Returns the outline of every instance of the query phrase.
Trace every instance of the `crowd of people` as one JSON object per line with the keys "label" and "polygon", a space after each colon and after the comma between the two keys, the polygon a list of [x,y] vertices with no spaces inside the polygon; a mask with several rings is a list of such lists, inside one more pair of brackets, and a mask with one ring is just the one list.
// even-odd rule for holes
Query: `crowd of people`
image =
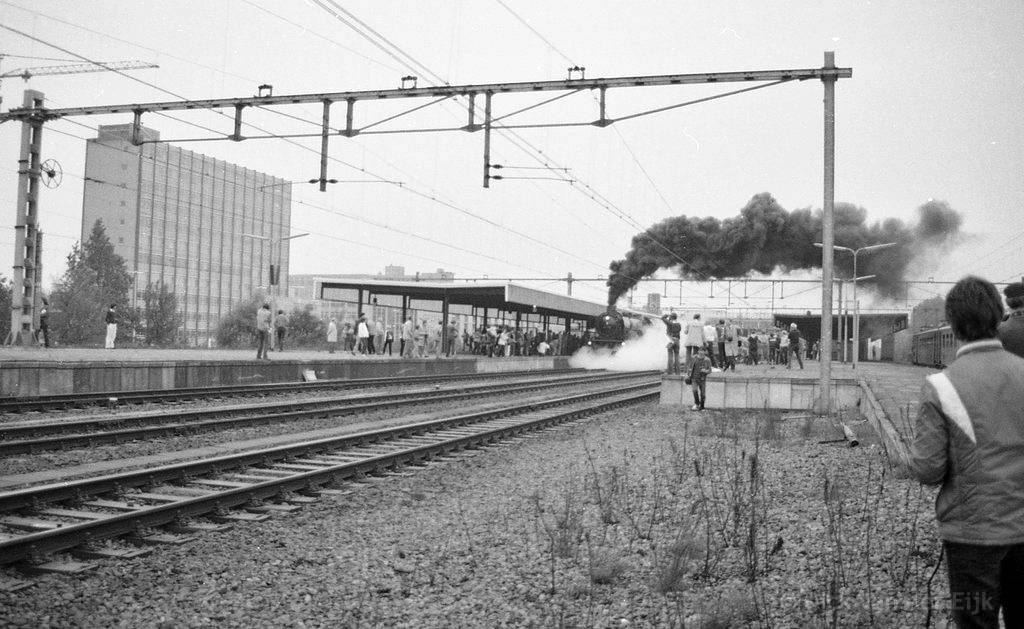
{"label": "crowd of people", "polygon": [[[675,311],[662,317],[666,325],[667,343],[667,361],[666,374],[679,375],[685,371],[687,381],[693,387],[694,403],[693,410],[704,410],[706,376],[714,369],[735,371],[737,364],[752,365],[767,364],[772,368],[783,364],[788,370],[797,365],[803,370],[803,357],[813,358],[817,351],[817,343],[807,344],[796,323],[783,330],[751,331],[745,333],[729,319],[718,319],[717,324],[702,321],[700,313],[695,314],[684,328]],[[681,351],[684,346],[686,351],[681,363]]]}
{"label": "crowd of people", "polygon": [[329,353],[341,352],[353,355],[396,355],[409,358],[443,357],[450,358],[462,353],[480,356],[495,357],[559,355],[574,352],[581,344],[578,336],[550,331],[545,332],[532,328],[524,330],[513,326],[494,323],[471,330],[461,328],[456,320],[431,322],[426,319],[416,319],[410,315],[400,327],[391,328],[362,314],[353,322],[345,322],[339,327],[337,318],[332,316],[327,325],[326,340]]}
{"label": "crowd of people", "polygon": [[770,366],[783,365],[791,369],[794,364],[802,368],[804,358],[814,360],[817,356],[818,342],[808,343],[794,322],[786,329],[752,330],[744,331],[727,319],[719,319],[716,324],[701,321],[701,314],[695,314],[684,330],[675,313],[663,316],[669,338],[667,374],[680,374],[680,353],[685,346],[685,367],[691,364],[699,349],[703,349],[713,368],[723,370],[730,369],[735,371],[737,364],[748,365],[766,364]]}

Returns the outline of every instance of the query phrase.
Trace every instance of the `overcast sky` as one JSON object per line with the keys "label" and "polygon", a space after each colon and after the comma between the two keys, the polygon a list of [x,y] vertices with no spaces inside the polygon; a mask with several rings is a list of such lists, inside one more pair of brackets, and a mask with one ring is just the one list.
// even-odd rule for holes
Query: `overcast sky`
{"label": "overcast sky", "polygon": [[[921,278],[954,279],[968,271],[1001,282],[1024,274],[1024,53],[1024,2],[705,2],[458,0],[405,2],[339,1],[340,6],[420,64],[414,68],[380,49],[316,2],[257,0],[104,1],[0,0],[0,22],[95,61],[144,60],[161,67],[128,73],[167,92],[110,72],[2,80],[3,110],[20,105],[24,87],[42,90],[52,107],[176,100],[253,95],[266,82],[279,94],[395,88],[406,74],[418,75],[420,87],[436,83],[425,70],[451,84],[565,79],[569,65],[585,66],[588,77],[821,67],[826,49],[855,74],[837,85],[836,199],[865,207],[871,221],[898,218],[912,223],[917,207],[932,198],[944,200],[965,216],[964,230],[978,235],[967,249],[934,268],[921,269]],[[676,214],[731,217],[755,194],[770,191],[786,209],[822,207],[822,86],[820,80],[781,85],[611,125],[517,131],[516,136],[493,135],[493,161],[512,166],[557,165],[574,184],[551,179],[499,181],[481,188],[483,134],[459,132],[331,138],[330,178],[399,180],[405,184],[338,183],[322,194],[309,184],[295,184],[291,231],[313,234],[293,242],[292,273],[375,273],[389,263],[424,272],[442,267],[462,277],[605,277],[609,261],[624,256],[637,229]],[[47,283],[64,271],[65,257],[80,233],[84,140],[96,125],[131,122],[128,115],[59,120],[45,127],[43,157],[59,160],[66,175],[59,189],[44,191],[40,213]],[[189,143],[181,146],[291,180],[318,177],[319,137],[288,142],[277,140]],[[19,124],[0,124],[0,274],[11,275]],[[730,85],[610,89],[607,108],[613,117],[735,89]],[[523,115],[519,122],[590,121],[598,116],[593,94],[581,93]],[[466,113],[456,102],[421,110],[391,128],[465,125]],[[69,59],[67,52],[0,30],[0,53]],[[316,132],[314,124],[247,109],[247,120],[274,133]],[[407,100],[397,103],[362,102],[356,108],[357,127],[425,102]],[[169,139],[211,135],[175,120],[148,113],[143,122]],[[555,95],[496,96],[495,116]],[[211,113],[175,113],[175,117],[230,133],[230,121]],[[39,59],[5,58],[0,71],[60,63]],[[607,289],[595,283],[576,285],[575,295],[602,301]],[[301,119],[320,120],[317,105],[279,109]],[[555,172],[505,169],[504,176],[557,177]],[[341,125],[345,107],[335,106],[332,119]],[[541,285],[561,293],[565,282]],[[683,296],[696,301],[700,289]]]}

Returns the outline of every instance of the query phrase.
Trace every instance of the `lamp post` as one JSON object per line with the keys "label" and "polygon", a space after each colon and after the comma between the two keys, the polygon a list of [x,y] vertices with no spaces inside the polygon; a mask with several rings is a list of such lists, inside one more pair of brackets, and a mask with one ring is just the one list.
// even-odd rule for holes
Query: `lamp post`
{"label": "lamp post", "polygon": [[854,310],[853,331],[854,339],[852,368],[856,369],[859,357],[859,302],[856,297],[857,283],[862,280],[868,280],[877,276],[873,274],[864,276],[854,276],[853,280],[854,296]]}
{"label": "lamp post", "polygon": [[[859,305],[857,299],[857,281],[874,277],[874,275],[859,277],[857,275],[857,261],[858,255],[862,252],[870,252],[894,246],[898,243],[893,242],[885,243],[867,246],[856,249],[837,245],[833,245],[833,249],[849,252],[853,255],[853,297],[854,307],[853,336],[854,340],[853,353],[853,368],[856,369],[859,356]],[[846,338],[843,338],[844,354],[845,356]],[[817,247],[823,247],[822,243],[813,243]]]}

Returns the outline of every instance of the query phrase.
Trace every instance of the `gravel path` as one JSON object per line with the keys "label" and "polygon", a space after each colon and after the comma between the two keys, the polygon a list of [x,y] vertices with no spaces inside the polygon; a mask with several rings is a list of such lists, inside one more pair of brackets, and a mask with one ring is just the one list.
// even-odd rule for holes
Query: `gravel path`
{"label": "gravel path", "polygon": [[[754,413],[668,411],[654,404],[615,411],[456,460],[358,486],[345,496],[330,495],[297,513],[200,537],[186,546],[158,548],[151,556],[131,561],[102,561],[97,573],[84,577],[44,576],[32,590],[0,594],[0,617],[10,626],[217,627],[682,626],[698,627],[839,625],[920,626],[925,619],[927,583],[937,556],[930,492],[892,475],[866,433],[866,447],[851,449],[837,442],[834,427],[798,418],[768,420]],[[932,583],[933,622],[945,620],[947,597],[943,567]]]}

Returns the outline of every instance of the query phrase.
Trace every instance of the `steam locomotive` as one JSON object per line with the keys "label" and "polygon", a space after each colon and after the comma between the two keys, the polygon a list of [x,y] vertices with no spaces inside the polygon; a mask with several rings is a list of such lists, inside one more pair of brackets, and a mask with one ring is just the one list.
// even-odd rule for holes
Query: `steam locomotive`
{"label": "steam locomotive", "polygon": [[637,311],[627,310],[619,310],[611,305],[605,313],[596,317],[594,324],[595,333],[587,343],[594,347],[616,349],[628,340],[640,337],[644,329],[653,324],[653,315]]}

